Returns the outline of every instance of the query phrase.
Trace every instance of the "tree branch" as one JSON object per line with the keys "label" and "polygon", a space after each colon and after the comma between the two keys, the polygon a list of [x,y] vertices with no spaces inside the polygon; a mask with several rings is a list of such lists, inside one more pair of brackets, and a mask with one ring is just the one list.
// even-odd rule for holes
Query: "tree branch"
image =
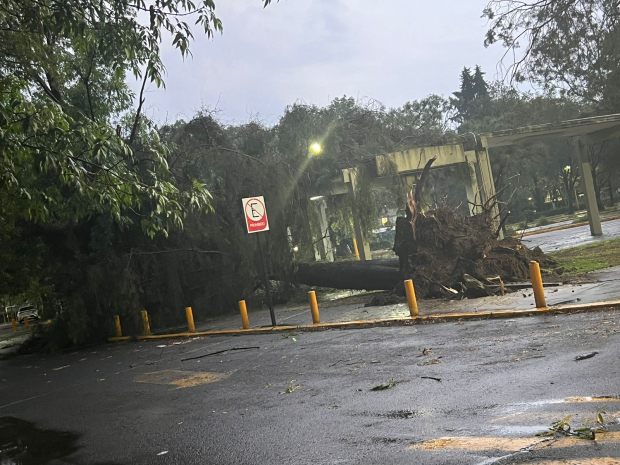
{"label": "tree branch", "polygon": [[143,96],[144,91],[146,83],[148,76],[148,70],[150,62],[144,73],[144,78],[142,83],[140,92],[139,97],[139,102],[132,128],[129,139],[129,146],[133,145],[138,128],[139,124],[139,119],[140,121],[142,107],[145,100]]}

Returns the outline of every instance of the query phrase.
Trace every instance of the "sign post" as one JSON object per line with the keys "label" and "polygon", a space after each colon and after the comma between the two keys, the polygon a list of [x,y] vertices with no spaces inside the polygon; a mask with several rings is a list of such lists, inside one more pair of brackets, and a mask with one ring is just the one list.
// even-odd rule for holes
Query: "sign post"
{"label": "sign post", "polygon": [[[261,195],[257,197],[247,198],[242,199],[247,229],[250,234],[269,230],[269,226],[264,199]],[[260,259],[264,285],[271,318],[272,326],[276,326],[276,320],[271,297],[268,273],[261,242],[258,233],[256,236]]]}

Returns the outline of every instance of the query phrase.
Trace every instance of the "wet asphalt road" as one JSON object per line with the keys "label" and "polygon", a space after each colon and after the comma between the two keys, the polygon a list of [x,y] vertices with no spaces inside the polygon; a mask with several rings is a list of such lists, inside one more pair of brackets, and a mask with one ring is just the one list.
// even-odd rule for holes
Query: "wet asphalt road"
{"label": "wet asphalt road", "polygon": [[[615,396],[620,394],[620,310],[597,313],[370,329],[291,334],[205,338],[174,345],[172,340],[104,345],[56,356],[31,355],[0,361],[0,437],[4,456],[22,457],[14,463],[49,463],[94,464],[427,464],[540,463],[556,458],[620,457],[619,423],[620,403],[611,399],[573,403],[564,400],[577,396]],[[534,434],[553,422],[573,414],[572,424],[578,426],[606,405],[607,436],[601,434],[598,441],[556,439],[545,442]],[[235,347],[252,349],[232,351],[193,360],[181,360]],[[596,350],[598,355],[576,363],[575,356]],[[393,381],[397,382],[393,388],[374,392],[369,389]],[[427,443],[442,436],[455,438]]]}
{"label": "wet asphalt road", "polygon": [[538,246],[545,252],[551,252],[568,248],[616,238],[620,237],[620,219],[601,223],[603,234],[602,236],[591,236],[589,226],[587,225],[563,230],[551,231],[530,236],[523,237],[522,241],[527,247],[532,248]]}

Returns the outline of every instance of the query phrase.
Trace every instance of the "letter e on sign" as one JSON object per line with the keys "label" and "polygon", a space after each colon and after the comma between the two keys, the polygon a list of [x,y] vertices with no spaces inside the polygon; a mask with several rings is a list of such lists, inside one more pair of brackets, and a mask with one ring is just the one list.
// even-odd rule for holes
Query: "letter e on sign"
{"label": "letter e on sign", "polygon": [[267,216],[265,204],[263,196],[257,196],[259,197],[247,198],[242,199],[248,233],[254,233],[269,230],[269,226]]}

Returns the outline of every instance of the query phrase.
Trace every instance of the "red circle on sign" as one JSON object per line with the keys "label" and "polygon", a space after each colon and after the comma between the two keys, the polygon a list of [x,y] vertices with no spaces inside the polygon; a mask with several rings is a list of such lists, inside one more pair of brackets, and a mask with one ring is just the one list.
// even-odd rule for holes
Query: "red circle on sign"
{"label": "red circle on sign", "polygon": [[252,198],[246,202],[244,210],[245,212],[248,230],[250,232],[256,232],[266,230],[268,226],[264,204],[258,198]]}

